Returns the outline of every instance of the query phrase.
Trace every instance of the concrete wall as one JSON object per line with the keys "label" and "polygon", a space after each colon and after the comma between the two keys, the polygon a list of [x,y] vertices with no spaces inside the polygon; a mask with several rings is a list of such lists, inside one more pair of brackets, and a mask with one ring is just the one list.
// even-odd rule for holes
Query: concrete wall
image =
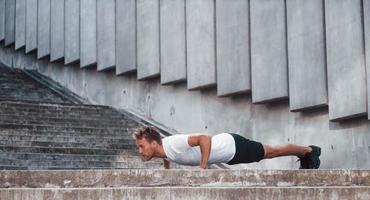
{"label": "concrete wall", "polygon": [[[14,51],[14,46],[8,41],[0,49],[0,61],[7,65],[22,68],[35,68],[93,103],[109,105],[131,111],[179,132],[207,132],[214,134],[225,131],[238,132],[247,137],[269,144],[278,144],[290,142],[300,144],[317,144],[323,147],[322,168],[370,168],[370,124],[366,117],[369,85],[366,81],[368,69],[365,60],[369,48],[368,27],[369,3],[365,0],[317,0],[313,1],[297,0],[237,0],[233,1],[219,0],[166,0],[150,1],[146,0],[121,2],[100,0],[94,1],[80,0],[80,47],[81,63],[67,64],[51,61],[61,58],[75,50],[65,52],[64,45],[69,41],[65,40],[55,50],[62,50],[62,54],[37,60],[34,54],[26,55],[21,51]],[[49,19],[53,28],[53,19],[60,23],[67,7],[56,0],[38,0],[38,19]],[[269,168],[296,168],[298,164],[294,158],[280,158],[246,166]],[[40,37],[47,36],[47,24],[38,22],[38,49],[48,55],[47,47],[57,44],[52,37],[51,41],[40,43]],[[15,24],[15,20],[5,17],[5,23],[0,23],[0,30]],[[47,12],[50,1],[52,13]],[[54,37],[58,42],[61,37]]]}

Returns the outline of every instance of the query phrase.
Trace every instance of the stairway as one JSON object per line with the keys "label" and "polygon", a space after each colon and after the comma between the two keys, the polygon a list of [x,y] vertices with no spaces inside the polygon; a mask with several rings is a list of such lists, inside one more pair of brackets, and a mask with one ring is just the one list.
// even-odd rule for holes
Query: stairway
{"label": "stairway", "polygon": [[36,82],[22,71],[8,68],[1,66],[0,72],[0,169],[15,170],[66,169],[116,169],[139,168],[155,168],[162,167],[162,162],[158,160],[143,163],[135,149],[135,145],[131,135],[134,129],[139,128],[140,124],[110,107],[93,105],[75,104],[46,87]]}
{"label": "stairway", "polygon": [[269,199],[280,200],[294,200],[298,199],[307,200],[315,199],[336,200],[342,199],[359,200],[370,200],[370,170],[247,170],[164,170],[142,169],[132,169],[130,170],[98,170],[50,171],[0,171],[0,178],[2,182],[0,186],[0,199],[22,199],[21,197],[28,197],[23,199],[64,199],[68,200],[77,199],[104,199],[108,200],[117,199],[180,199],[193,200],[203,199],[222,200],[226,199],[261,200]]}

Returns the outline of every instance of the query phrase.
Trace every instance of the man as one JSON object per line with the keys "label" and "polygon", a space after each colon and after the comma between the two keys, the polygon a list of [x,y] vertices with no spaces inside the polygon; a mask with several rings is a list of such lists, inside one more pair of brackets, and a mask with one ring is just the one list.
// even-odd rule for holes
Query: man
{"label": "man", "polygon": [[137,129],[134,133],[133,137],[139,152],[145,161],[147,161],[154,157],[163,158],[164,162],[164,167],[169,170],[171,161],[179,164],[195,166],[198,165],[203,169],[207,168],[209,164],[225,163],[230,165],[244,163],[258,162],[264,159],[269,159],[281,156],[298,156],[300,163],[300,169],[317,169],[320,165],[320,161],[319,157],[321,153],[321,148],[316,146],[300,146],[292,144],[288,144],[280,146],[265,145],[255,141],[249,140],[237,134],[231,133],[223,133],[212,136],[204,134],[190,135],[184,135],[182,134],[170,136],[162,139],[157,129],[152,126],[148,126]]}

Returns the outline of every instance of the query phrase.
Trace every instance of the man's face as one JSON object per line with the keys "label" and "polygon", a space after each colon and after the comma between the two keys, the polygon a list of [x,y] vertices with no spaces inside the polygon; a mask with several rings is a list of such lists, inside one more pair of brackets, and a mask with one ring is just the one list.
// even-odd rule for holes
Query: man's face
{"label": "man's face", "polygon": [[136,141],[135,143],[143,159],[143,160],[147,161],[151,159],[153,156],[155,145],[155,141],[153,141],[150,143],[144,138],[140,138],[142,139],[136,139]]}

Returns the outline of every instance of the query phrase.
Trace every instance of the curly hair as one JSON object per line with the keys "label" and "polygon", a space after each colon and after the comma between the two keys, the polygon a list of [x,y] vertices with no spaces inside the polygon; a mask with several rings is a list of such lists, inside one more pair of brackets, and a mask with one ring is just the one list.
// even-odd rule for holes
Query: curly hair
{"label": "curly hair", "polygon": [[146,126],[139,128],[134,131],[133,135],[133,139],[140,139],[144,138],[149,142],[155,141],[159,144],[162,145],[162,140],[158,130],[153,126]]}

